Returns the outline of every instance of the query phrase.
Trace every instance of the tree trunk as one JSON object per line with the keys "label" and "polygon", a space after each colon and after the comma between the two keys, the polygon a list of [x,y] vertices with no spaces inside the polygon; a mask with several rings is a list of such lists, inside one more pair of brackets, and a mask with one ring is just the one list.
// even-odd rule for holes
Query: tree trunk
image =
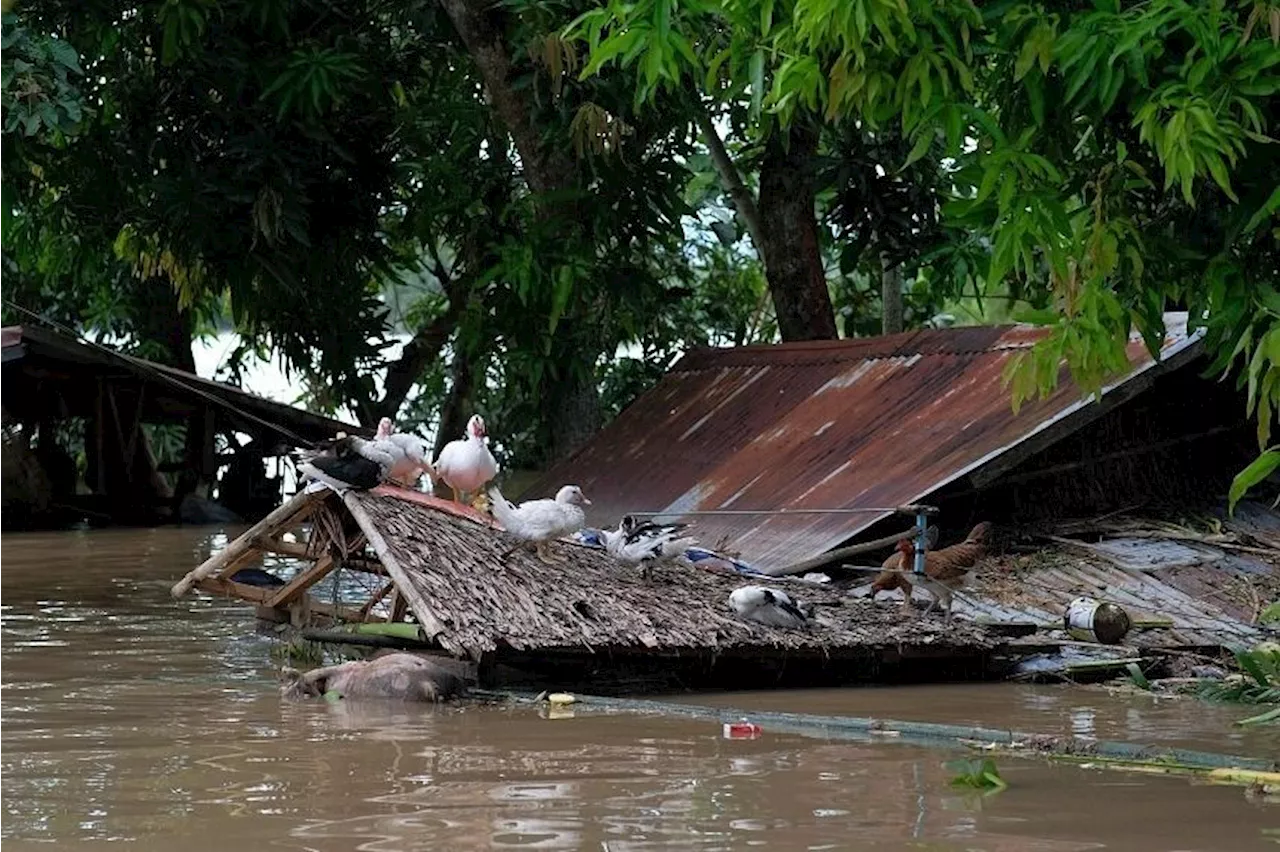
{"label": "tree trunk", "polygon": [[438,359],[445,344],[456,328],[461,305],[451,297],[449,307],[445,313],[417,331],[402,351],[400,358],[389,367],[384,383],[384,392],[381,400],[369,408],[366,426],[374,426],[383,417],[395,418],[413,386],[419,379],[429,364]]}
{"label": "tree trunk", "polygon": [[696,116],[696,121],[722,183],[732,200],[747,229],[762,264],[767,265],[764,248],[764,241],[758,205],[752,193],[743,183],[739,171],[727,151],[714,125],[712,117],[705,107],[699,106]]}
{"label": "tree trunk", "polygon": [[548,402],[550,406],[549,426],[551,430],[550,452],[552,462],[566,458],[582,447],[600,430],[602,423],[600,408],[599,389],[592,369],[586,377],[575,371],[563,377],[549,389]]}
{"label": "tree trunk", "polygon": [[893,265],[887,257],[882,257],[882,333],[886,335],[900,333],[903,329],[903,301],[901,264]]}
{"label": "tree trunk", "polygon": [[[567,139],[544,144],[543,129],[536,121],[531,89],[513,86],[511,47],[505,41],[501,7],[488,0],[440,0],[479,71],[494,112],[508,130],[520,159],[524,180],[536,197],[539,215],[570,234],[581,227],[580,212],[575,201],[582,184],[576,162],[568,153],[571,147]],[[561,380],[547,384],[543,426],[551,432],[550,450],[554,459],[562,458],[583,444],[598,428],[601,420],[598,388],[561,358]],[[599,352],[577,349],[556,349],[570,353],[567,357],[593,364]],[[589,316],[563,317],[561,325],[570,328],[574,322],[590,322]]]}
{"label": "tree trunk", "polygon": [[767,279],[783,341],[834,339],[838,336],[820,250],[812,171],[818,140],[816,130],[796,123],[786,135],[774,134],[767,143],[760,173],[759,208]]}
{"label": "tree trunk", "polygon": [[520,157],[526,182],[535,193],[544,194],[574,187],[576,183],[576,165],[567,154],[568,146],[543,145],[539,128],[533,120],[533,105],[528,96],[531,90],[514,88],[511,76],[511,52],[505,41],[498,5],[488,0],[441,0],[441,5],[449,16],[481,74],[493,109],[510,133]]}

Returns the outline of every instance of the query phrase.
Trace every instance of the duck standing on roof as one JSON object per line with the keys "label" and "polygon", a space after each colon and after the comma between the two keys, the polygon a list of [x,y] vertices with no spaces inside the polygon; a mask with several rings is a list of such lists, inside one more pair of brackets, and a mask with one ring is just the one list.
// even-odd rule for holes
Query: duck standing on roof
{"label": "duck standing on roof", "polygon": [[484,419],[479,415],[473,415],[468,421],[466,435],[461,439],[452,441],[445,445],[433,466],[437,477],[447,483],[453,492],[454,502],[463,502],[459,493],[472,493],[477,501],[485,495],[481,489],[497,475],[499,465],[487,446],[487,433]]}
{"label": "duck standing on roof", "polygon": [[416,435],[409,433],[395,432],[393,421],[386,416],[380,419],[374,441],[375,446],[392,456],[393,462],[387,480],[395,484],[410,488],[415,487],[419,479],[424,472],[433,479],[436,477],[425,442]]}
{"label": "duck standing on roof", "polygon": [[601,530],[604,547],[616,560],[625,565],[639,565],[642,579],[651,580],[653,566],[683,556],[687,548],[697,543],[694,538],[680,535],[689,525],[680,523],[660,525],[649,521],[641,522],[630,516],[625,516],[616,530]]}
{"label": "duck standing on roof", "polygon": [[519,544],[505,552],[502,558],[506,558],[517,549],[531,544],[538,558],[545,563],[551,564],[565,560],[551,556],[545,547],[547,541],[576,532],[585,526],[585,514],[581,506],[591,504],[577,485],[566,485],[561,488],[554,499],[537,499],[515,505],[506,500],[495,485],[487,490],[493,516],[508,533],[521,540]]}

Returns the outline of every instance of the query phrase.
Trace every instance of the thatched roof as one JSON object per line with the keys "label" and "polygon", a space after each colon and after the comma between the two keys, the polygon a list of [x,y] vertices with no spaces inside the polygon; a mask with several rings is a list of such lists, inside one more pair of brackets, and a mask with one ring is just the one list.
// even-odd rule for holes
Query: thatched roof
{"label": "thatched roof", "polygon": [[427,636],[451,653],[475,657],[505,647],[521,651],[544,650],[757,653],[773,650],[823,656],[862,656],[886,648],[979,651],[991,646],[980,627],[959,621],[947,626],[939,616],[904,616],[899,608],[825,593],[820,587],[790,586],[802,600],[827,601],[837,605],[820,607],[818,625],[803,631],[772,628],[743,621],[728,607],[728,593],[752,579],[687,567],[659,568],[652,582],[642,581],[637,570],[621,566],[596,548],[564,542],[552,543],[551,551],[567,558],[563,565],[546,565],[522,549],[503,561],[502,554],[516,542],[485,518],[424,494],[383,487],[371,492],[349,492],[343,500],[376,550]]}

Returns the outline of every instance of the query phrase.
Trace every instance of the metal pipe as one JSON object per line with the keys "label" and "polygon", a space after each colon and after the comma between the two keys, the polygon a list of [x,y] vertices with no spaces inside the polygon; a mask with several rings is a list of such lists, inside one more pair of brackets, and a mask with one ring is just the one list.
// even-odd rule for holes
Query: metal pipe
{"label": "metal pipe", "polygon": [[832,514],[842,515],[850,514],[887,513],[920,515],[937,513],[937,508],[932,506],[910,505],[910,506],[846,508],[796,509],[750,510],[699,510],[677,511],[633,511],[626,514],[636,517],[674,517],[697,516],[715,516],[719,515],[730,516],[794,515],[813,514],[823,515]]}
{"label": "metal pipe", "polygon": [[[1105,759],[1172,763],[1182,767],[1204,769],[1232,767],[1260,772],[1276,772],[1280,765],[1276,760],[1061,735],[1045,735],[982,727],[845,716],[828,716],[770,711],[753,711],[649,700],[575,695],[577,705],[611,711],[674,715],[727,722],[747,718],[771,730],[835,739],[908,744],[947,749],[963,749],[975,742],[1007,747],[1009,756],[1037,757],[1093,756]],[[477,696],[522,701],[535,700],[532,695],[488,690],[474,690]]]}
{"label": "metal pipe", "polygon": [[927,518],[924,508],[920,507],[916,514],[916,529],[913,573],[923,576],[925,567],[925,558]]}

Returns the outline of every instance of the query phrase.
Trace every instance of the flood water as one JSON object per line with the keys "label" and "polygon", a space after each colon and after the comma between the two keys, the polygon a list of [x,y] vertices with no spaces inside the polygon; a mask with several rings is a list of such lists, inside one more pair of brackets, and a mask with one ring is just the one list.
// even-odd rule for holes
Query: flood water
{"label": "flood water", "polygon": [[[239,604],[196,596],[174,602],[168,587],[224,540],[205,530],[166,530],[4,535],[0,579],[0,760],[5,850],[123,848],[142,850],[307,850],[654,849],[1043,850],[1275,850],[1280,836],[1280,806],[1247,799],[1243,789],[1004,758],[998,762],[1010,789],[984,798],[952,789],[943,762],[958,755],[904,745],[837,742],[768,732],[756,741],[725,741],[716,722],[578,711],[572,718],[544,719],[536,708],[425,708],[284,702],[279,698],[267,639],[255,635],[251,611]],[[1231,753],[1280,754],[1277,730],[1244,732],[1229,727],[1249,710],[1055,687],[988,685],[723,694],[678,699],[724,706],[955,722],[1181,745]]]}

